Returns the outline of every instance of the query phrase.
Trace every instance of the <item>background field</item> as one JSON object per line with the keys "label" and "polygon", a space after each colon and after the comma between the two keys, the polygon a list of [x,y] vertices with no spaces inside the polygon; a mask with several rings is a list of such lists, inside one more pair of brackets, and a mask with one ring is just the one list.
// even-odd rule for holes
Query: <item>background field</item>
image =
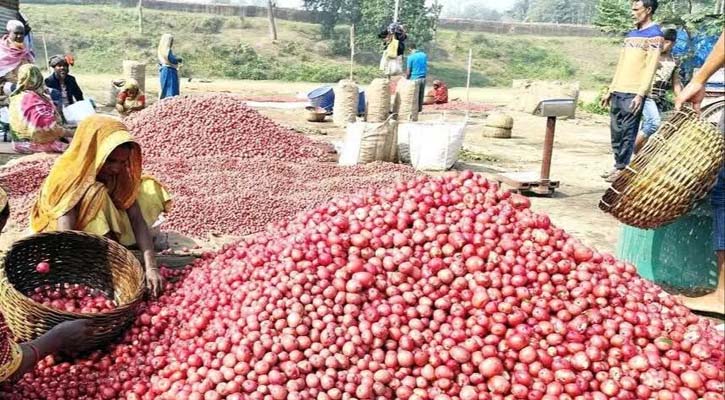
{"label": "background field", "polygon": [[[36,48],[39,58],[44,58],[42,38],[45,38],[49,54],[72,52],[76,57],[75,73],[120,73],[122,59],[144,60],[151,65],[155,64],[155,50],[160,34],[168,32],[176,35],[176,53],[183,57],[185,64],[181,74],[185,77],[272,80],[307,82],[335,82],[349,74],[349,55],[344,55],[345,27],[339,29],[340,35],[337,40],[321,41],[318,25],[278,20],[279,41],[273,42],[269,39],[267,20],[263,18],[220,17],[208,14],[144,10],[144,35],[138,32],[137,9],[112,6],[76,5],[22,5],[22,11],[29,17],[35,33]],[[452,86],[464,86],[468,49],[472,47],[474,55],[472,86],[509,86],[512,79],[555,79],[580,81],[583,88],[594,89],[610,80],[618,51],[617,40],[605,37],[589,38],[545,37],[475,33],[440,30],[429,49],[432,77],[445,80]],[[357,55],[356,80],[365,83],[378,75],[379,54],[363,53]],[[150,67],[146,73],[155,73]]]}

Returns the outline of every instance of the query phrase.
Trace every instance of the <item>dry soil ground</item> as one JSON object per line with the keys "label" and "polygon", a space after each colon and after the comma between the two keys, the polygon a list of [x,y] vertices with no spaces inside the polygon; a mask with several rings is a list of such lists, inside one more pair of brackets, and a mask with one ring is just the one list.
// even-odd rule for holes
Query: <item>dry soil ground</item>
{"label": "dry soil ground", "polygon": [[[552,178],[561,181],[561,186],[552,198],[538,197],[532,198],[534,209],[548,213],[556,224],[587,243],[603,251],[615,252],[619,223],[597,209],[597,202],[607,186],[598,175],[611,164],[607,122],[605,118],[581,114],[577,119],[558,121],[552,168]],[[496,110],[510,113],[514,118],[513,139],[495,139],[483,137],[482,130],[483,113],[471,113],[464,146],[467,156],[453,168],[460,169],[471,169],[486,174],[493,174],[503,171],[539,171],[545,127],[545,119],[517,112],[509,112],[507,105],[515,100],[515,91],[507,89],[472,89],[470,94],[472,101],[484,102],[495,106]],[[318,84],[256,81],[217,81],[208,82],[182,82],[182,93],[195,93],[216,92],[236,94],[249,98],[261,98],[273,96],[292,97],[310,90]],[[330,122],[318,123],[305,122],[301,109],[260,108],[261,113],[280,123],[296,129],[317,139],[335,142],[342,140],[344,132]],[[86,93],[98,100],[105,101],[108,91],[108,85],[113,76],[77,76]],[[444,118],[450,120],[462,120],[465,116],[460,112],[436,112],[424,111],[422,119]],[[147,92],[150,98],[155,97],[159,87],[154,79],[149,76]],[[465,98],[464,89],[451,89],[451,98]],[[590,98],[593,94],[585,93],[581,97]],[[5,163],[8,159],[1,157],[0,163]]]}

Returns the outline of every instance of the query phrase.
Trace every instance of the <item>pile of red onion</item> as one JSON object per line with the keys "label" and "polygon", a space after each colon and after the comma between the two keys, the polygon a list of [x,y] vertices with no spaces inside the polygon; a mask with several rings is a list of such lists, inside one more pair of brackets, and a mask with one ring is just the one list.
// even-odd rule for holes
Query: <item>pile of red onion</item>
{"label": "pile of red onion", "polygon": [[496,185],[469,171],[438,178],[420,177],[384,189],[333,200],[259,234],[200,259],[178,282],[168,284],[164,295],[146,308],[120,343],[73,364],[49,358],[12,388],[5,386],[0,398],[31,400],[36,399],[252,399],[463,399],[583,399],[723,399],[723,337],[713,329],[711,322],[693,314],[657,286],[637,276],[634,267],[587,247],[551,224],[548,216],[531,212],[528,199],[499,189]]}
{"label": "pile of red onion", "polygon": [[[331,150],[330,145],[316,142],[303,135],[282,127],[245,105],[235,96],[216,96],[180,97],[164,100],[124,121],[142,147],[144,171],[153,175],[170,190],[173,204],[162,230],[205,240],[210,235],[242,236],[262,231],[268,223],[291,218],[298,212],[310,209],[333,198],[363,190],[380,188],[415,176],[415,172],[408,166],[378,163],[342,168],[333,163],[325,162]],[[0,168],[0,185],[9,193],[12,223],[22,228],[28,226],[28,215],[40,187],[55,158],[46,157],[42,159],[17,160],[12,166]]]}

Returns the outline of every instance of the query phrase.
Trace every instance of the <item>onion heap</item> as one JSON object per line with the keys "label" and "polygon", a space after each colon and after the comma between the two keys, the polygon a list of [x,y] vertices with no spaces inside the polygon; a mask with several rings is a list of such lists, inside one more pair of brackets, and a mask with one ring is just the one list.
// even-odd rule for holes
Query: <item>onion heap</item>
{"label": "onion heap", "polygon": [[36,399],[273,399],[461,399],[577,399],[723,399],[723,337],[713,329],[712,322],[695,315],[655,285],[638,276],[634,267],[586,246],[553,225],[547,216],[530,211],[528,198],[505,191],[480,176],[467,171],[436,178],[421,177],[389,187],[334,200],[258,234],[201,258],[175,282],[167,284],[166,293],[148,306],[117,345],[72,364],[49,358],[0,398],[31,400]]}
{"label": "onion heap", "polygon": [[[296,213],[310,209],[335,197],[354,193],[360,190],[379,188],[416,176],[414,170],[408,166],[384,163],[376,163],[351,167],[340,167],[333,163],[321,162],[329,158],[330,146],[310,139],[287,128],[282,127],[242,103],[237,97],[216,95],[167,99],[127,118],[125,122],[142,148],[144,171],[153,175],[170,190],[173,200],[171,211],[161,229],[198,239],[205,239],[210,235],[242,236],[263,231],[269,222],[293,218]],[[21,228],[28,226],[28,216],[38,191],[55,158],[39,158],[18,159],[11,165],[0,169],[0,186],[7,190],[11,207],[11,223]]]}

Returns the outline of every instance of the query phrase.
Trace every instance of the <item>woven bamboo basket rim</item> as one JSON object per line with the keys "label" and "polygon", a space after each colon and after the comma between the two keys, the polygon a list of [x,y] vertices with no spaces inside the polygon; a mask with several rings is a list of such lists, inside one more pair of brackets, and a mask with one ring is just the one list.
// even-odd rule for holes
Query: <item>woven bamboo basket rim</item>
{"label": "woven bamboo basket rim", "polygon": [[690,211],[694,205],[709,193],[716,181],[718,171],[725,162],[725,137],[711,124],[699,118],[691,108],[674,112],[667,118],[641,151],[624,170],[605,193],[599,203],[600,209],[611,214],[623,223],[640,228],[656,228],[671,222]]}
{"label": "woven bamboo basket rim", "polygon": [[[32,339],[56,324],[67,320],[80,319],[89,319],[95,331],[89,342],[96,343],[106,340],[107,336],[119,333],[121,328],[130,322],[145,293],[144,276],[140,263],[133,253],[118,243],[103,237],[79,231],[65,231],[41,233],[19,240],[2,256],[2,268],[0,268],[0,302],[7,324],[18,338],[25,340]],[[9,262],[17,252],[21,252],[43,240],[53,240],[62,241],[64,237],[72,237],[75,244],[84,241],[90,246],[95,242],[100,252],[102,247],[107,255],[98,255],[106,258],[108,288],[100,288],[90,284],[82,284],[100,291],[110,298],[116,301],[117,305],[111,310],[95,313],[70,312],[49,307],[36,302],[17,287],[18,282],[12,282],[7,270]],[[117,280],[113,273],[115,266],[119,265],[119,259],[124,264],[123,279]],[[35,281],[27,284],[32,286]],[[51,261],[51,272],[53,267]]]}

